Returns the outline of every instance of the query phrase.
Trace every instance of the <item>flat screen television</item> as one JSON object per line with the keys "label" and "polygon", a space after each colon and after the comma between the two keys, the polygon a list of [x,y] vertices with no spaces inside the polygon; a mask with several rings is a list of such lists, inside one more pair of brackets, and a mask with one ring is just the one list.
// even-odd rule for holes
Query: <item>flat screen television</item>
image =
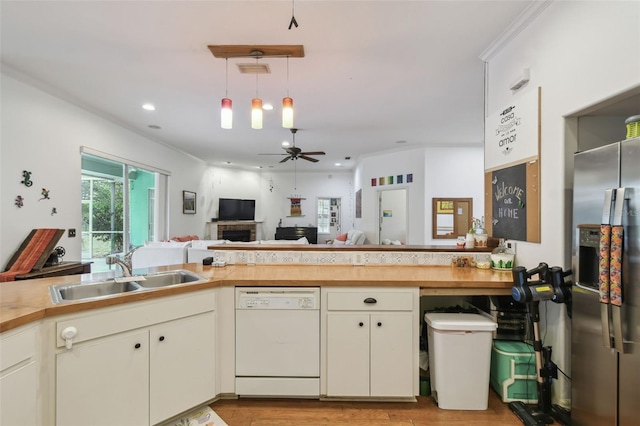
{"label": "flat screen television", "polygon": [[250,220],[255,220],[255,200],[220,198],[219,201],[219,209],[218,220],[223,221]]}

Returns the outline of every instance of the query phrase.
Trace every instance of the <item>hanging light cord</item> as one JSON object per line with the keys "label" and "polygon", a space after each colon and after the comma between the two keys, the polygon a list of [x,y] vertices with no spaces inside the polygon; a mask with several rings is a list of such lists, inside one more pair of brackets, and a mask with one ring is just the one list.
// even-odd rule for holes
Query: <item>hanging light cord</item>
{"label": "hanging light cord", "polygon": [[225,68],[226,66],[225,75],[225,98],[228,98],[228,58],[225,58]]}
{"label": "hanging light cord", "polygon": [[290,23],[288,29],[291,30],[292,26],[298,27],[298,24],[295,18],[294,13],[294,4],[295,0],[292,0],[292,15]]}
{"label": "hanging light cord", "polygon": [[287,82],[287,97],[289,97],[289,56],[287,56],[286,68]]}
{"label": "hanging light cord", "polygon": [[[256,71],[256,98],[258,98],[258,74]],[[256,66],[258,66],[258,57],[256,57]]]}

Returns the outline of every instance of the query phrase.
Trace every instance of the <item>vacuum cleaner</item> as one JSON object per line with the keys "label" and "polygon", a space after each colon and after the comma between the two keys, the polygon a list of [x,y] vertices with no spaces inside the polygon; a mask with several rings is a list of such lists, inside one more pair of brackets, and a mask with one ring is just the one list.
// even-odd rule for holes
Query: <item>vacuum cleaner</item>
{"label": "vacuum cleaner", "polygon": [[539,324],[539,302],[551,300],[556,303],[566,303],[568,314],[571,318],[571,282],[565,282],[565,278],[571,275],[571,270],[565,272],[559,267],[549,268],[546,263],[541,263],[536,267],[528,271],[525,267],[514,267],[512,271],[513,277],[512,298],[518,302],[525,304],[527,308],[527,313],[532,330],[537,375],[538,405],[527,405],[520,401],[509,403],[509,407],[526,426],[541,426],[554,423],[554,419],[562,425],[571,425],[570,413],[562,407],[551,403],[551,388],[552,380],[557,378],[557,365],[551,361],[551,346],[543,347],[540,335]]}

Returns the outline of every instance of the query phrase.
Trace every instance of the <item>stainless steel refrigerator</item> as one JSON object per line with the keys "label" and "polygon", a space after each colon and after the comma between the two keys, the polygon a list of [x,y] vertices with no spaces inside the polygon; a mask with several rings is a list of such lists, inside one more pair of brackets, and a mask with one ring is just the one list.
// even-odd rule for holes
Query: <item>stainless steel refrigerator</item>
{"label": "stainless steel refrigerator", "polygon": [[640,424],[640,146],[640,138],[635,138],[575,154],[573,216],[574,232],[573,257],[572,370],[572,425],[603,425],[634,426]]}

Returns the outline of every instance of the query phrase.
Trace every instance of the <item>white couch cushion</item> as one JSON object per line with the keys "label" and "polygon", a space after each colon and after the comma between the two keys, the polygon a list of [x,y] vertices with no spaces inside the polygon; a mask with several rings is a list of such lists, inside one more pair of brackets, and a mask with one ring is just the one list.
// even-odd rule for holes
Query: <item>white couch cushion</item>
{"label": "white couch cushion", "polygon": [[192,241],[183,242],[173,241],[165,241],[161,242],[149,241],[145,241],[144,245],[145,247],[162,248],[183,248],[191,246]]}
{"label": "white couch cushion", "polygon": [[349,245],[360,245],[364,244],[365,239],[365,235],[362,231],[353,229],[349,231],[348,230],[346,244]]}
{"label": "white couch cushion", "polygon": [[170,265],[174,265],[186,263],[188,246],[183,245],[181,246],[151,246],[141,247],[134,252],[132,256],[132,266],[134,269]]}
{"label": "white couch cushion", "polygon": [[229,241],[225,240],[192,240],[191,243],[191,247],[195,249],[206,249],[210,246],[215,245],[220,245],[225,244]]}

